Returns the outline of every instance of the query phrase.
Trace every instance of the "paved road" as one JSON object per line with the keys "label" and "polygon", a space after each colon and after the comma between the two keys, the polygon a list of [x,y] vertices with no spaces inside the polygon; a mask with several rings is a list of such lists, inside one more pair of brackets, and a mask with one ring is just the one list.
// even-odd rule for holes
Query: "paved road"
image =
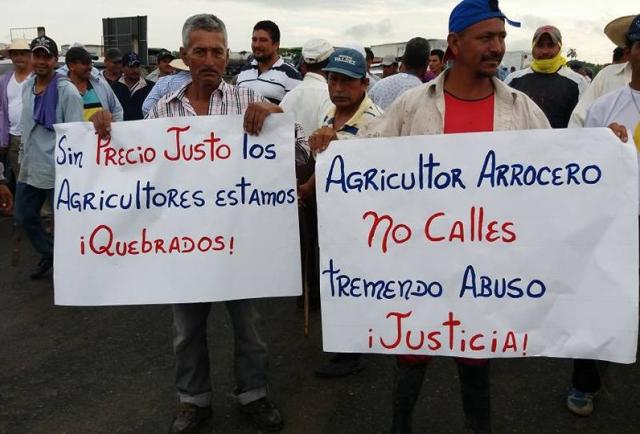
{"label": "paved road", "polygon": [[[76,308],[53,306],[53,283],[49,280],[33,282],[27,276],[38,260],[28,243],[24,242],[19,267],[10,267],[9,240],[11,236],[10,220],[0,217],[0,382],[0,433],[162,433],[167,431],[175,402],[173,387],[173,359],[171,351],[171,314],[168,306]],[[312,312],[311,337],[302,337],[302,315],[292,298],[261,300],[265,335],[270,347],[272,394],[282,411],[286,422],[284,433],[387,433],[390,419],[390,392],[393,376],[393,359],[385,356],[365,356],[366,369],[356,376],[332,381],[315,379],[312,370],[326,359],[321,350],[320,313]],[[570,374],[570,361],[558,359],[494,360],[492,367],[493,424],[495,433],[606,433],[619,434],[640,432],[640,374],[638,365],[614,365],[606,372],[604,390],[597,402],[596,412],[589,418],[574,417],[565,410],[563,401]],[[223,305],[213,307],[209,328],[214,385],[213,418],[201,433],[253,433],[257,432],[239,413],[231,396],[234,387],[232,372],[232,339],[229,321]],[[430,367],[414,419],[415,433],[463,433],[462,413],[454,362],[437,358]]]}

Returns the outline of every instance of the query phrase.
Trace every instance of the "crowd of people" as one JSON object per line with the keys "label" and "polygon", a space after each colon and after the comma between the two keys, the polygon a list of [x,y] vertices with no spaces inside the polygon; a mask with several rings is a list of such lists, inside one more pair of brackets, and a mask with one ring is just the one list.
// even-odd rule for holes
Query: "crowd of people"
{"label": "crowd of people", "polygon": [[[47,198],[53,204],[55,123],[91,121],[100,136],[108,136],[113,122],[166,117],[243,114],[245,131],[259,135],[266,118],[273,113],[293,113],[296,120],[296,156],[301,227],[303,278],[315,304],[319,298],[318,254],[313,156],[325,150],[335,140],[416,135],[577,127],[608,127],[624,142],[633,141],[640,147],[640,15],[625,16],[608,23],[604,32],[616,46],[617,62],[604,68],[591,82],[571,69],[562,55],[562,31],[551,25],[540,26],[532,36],[532,63],[527,68],[511,72],[503,81],[496,77],[505,51],[506,25],[521,26],[504,15],[495,0],[462,0],[450,13],[447,51],[431,50],[428,40],[417,36],[408,41],[402,58],[383,57],[383,78],[374,77],[369,70],[375,57],[369,48],[356,44],[338,47],[319,37],[307,41],[302,48],[302,62],[296,68],[279,56],[280,30],[273,21],[260,21],[254,26],[251,41],[253,60],[243,67],[231,85],[223,79],[229,54],[226,25],[215,15],[201,14],[189,17],[184,23],[179,59],[166,50],[158,54],[158,68],[152,81],[142,76],[139,54],[111,48],[106,53],[104,71],[93,68],[91,55],[80,45],[67,50],[64,67],[58,68],[58,45],[48,35],[30,41],[14,40],[8,50],[15,69],[0,78],[0,211],[12,216],[42,258],[31,277],[37,279],[48,275],[53,265],[53,237],[42,224],[41,211]],[[178,408],[170,428],[172,433],[192,433],[211,413],[211,387],[206,325],[211,303],[173,305],[174,342]],[[235,394],[242,409],[261,430],[278,431],[284,427],[283,417],[268,395],[267,345],[261,337],[259,314],[252,300],[226,301],[235,337]],[[471,433],[491,432],[490,360],[455,358],[460,380],[464,417]],[[411,433],[412,413],[423,383],[428,356],[398,356],[392,396],[393,419],[390,423],[392,433]],[[600,376],[594,360],[574,360],[573,380],[565,402],[570,411],[583,417],[592,413],[594,398],[600,389]],[[335,378],[357,373],[362,368],[359,354],[335,354],[315,372],[321,378]],[[14,192],[8,186],[4,174],[16,180]]]}

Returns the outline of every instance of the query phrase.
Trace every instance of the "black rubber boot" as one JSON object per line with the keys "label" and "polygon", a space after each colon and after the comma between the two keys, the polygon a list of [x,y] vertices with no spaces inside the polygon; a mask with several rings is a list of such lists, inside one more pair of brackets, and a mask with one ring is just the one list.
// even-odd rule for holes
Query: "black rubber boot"
{"label": "black rubber boot", "polygon": [[474,434],[488,434],[491,432],[490,421],[490,396],[489,363],[482,365],[466,365],[459,363],[457,365],[460,381],[463,408],[466,420],[467,426]]}
{"label": "black rubber boot", "polygon": [[401,362],[399,358],[397,361],[393,393],[393,413],[391,434],[411,434],[412,412],[421,390],[424,379],[426,368],[426,363],[410,364]]}

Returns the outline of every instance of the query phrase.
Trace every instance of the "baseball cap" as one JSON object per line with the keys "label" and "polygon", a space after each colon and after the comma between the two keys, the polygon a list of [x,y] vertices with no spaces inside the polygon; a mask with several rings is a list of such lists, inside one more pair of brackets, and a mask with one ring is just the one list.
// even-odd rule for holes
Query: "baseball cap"
{"label": "baseball cap", "polygon": [[475,24],[482,21],[493,18],[503,18],[510,26],[519,27],[521,23],[509,20],[499,8],[498,4],[498,0],[462,0],[452,11],[449,18],[449,32],[454,33],[458,33]]}
{"label": "baseball cap", "polygon": [[556,44],[562,44],[562,38],[560,30],[554,26],[549,25],[545,25],[538,28],[534,34],[533,39],[533,45],[536,45],[542,35],[547,34],[551,37],[552,41]]}
{"label": "baseball cap", "polygon": [[396,57],[392,55],[385,55],[381,63],[382,66],[390,66],[394,64],[397,64],[398,62]]}
{"label": "baseball cap", "polygon": [[86,64],[90,63],[92,60],[90,53],[81,47],[71,47],[67,52],[65,58],[65,62],[67,65],[79,62]]}
{"label": "baseball cap", "polygon": [[30,49],[29,43],[27,40],[23,39],[15,39],[9,44],[8,51],[29,51]]}
{"label": "baseball cap", "polygon": [[333,72],[345,75],[352,78],[364,78],[366,75],[366,65],[365,58],[359,51],[348,48],[341,48],[337,50],[330,56],[328,65],[322,70],[329,72]]}
{"label": "baseball cap", "polygon": [[162,49],[157,53],[156,58],[158,62],[163,59],[168,58],[172,59],[171,60],[175,59],[175,56],[169,51],[165,49]]}
{"label": "baseball cap", "polygon": [[122,58],[123,65],[131,67],[135,66],[139,66],[141,63],[138,56],[135,52],[127,52]]}
{"label": "baseball cap", "polygon": [[334,51],[333,46],[327,41],[323,39],[318,38],[309,40],[303,45],[302,50],[302,56],[305,62],[309,64],[313,64],[320,63],[327,59]]}
{"label": "baseball cap", "polygon": [[58,57],[58,48],[56,42],[52,39],[46,36],[41,36],[32,40],[30,44],[30,49],[33,53],[37,50],[43,50],[50,55],[54,57]]}
{"label": "baseball cap", "polygon": [[107,59],[113,62],[118,62],[122,61],[122,55],[121,51],[117,48],[110,48],[106,51],[105,55],[105,59]]}

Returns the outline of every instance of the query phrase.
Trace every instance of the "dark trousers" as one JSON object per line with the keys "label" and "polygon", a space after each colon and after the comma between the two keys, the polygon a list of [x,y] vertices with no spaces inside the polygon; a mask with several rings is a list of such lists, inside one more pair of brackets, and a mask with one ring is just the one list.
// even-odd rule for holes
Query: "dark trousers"
{"label": "dark trousers", "polygon": [[31,242],[36,251],[44,258],[49,259],[53,257],[53,237],[45,231],[40,214],[42,206],[48,197],[53,204],[53,189],[41,189],[19,181],[16,186],[16,191],[14,217],[16,224],[21,227]]}

